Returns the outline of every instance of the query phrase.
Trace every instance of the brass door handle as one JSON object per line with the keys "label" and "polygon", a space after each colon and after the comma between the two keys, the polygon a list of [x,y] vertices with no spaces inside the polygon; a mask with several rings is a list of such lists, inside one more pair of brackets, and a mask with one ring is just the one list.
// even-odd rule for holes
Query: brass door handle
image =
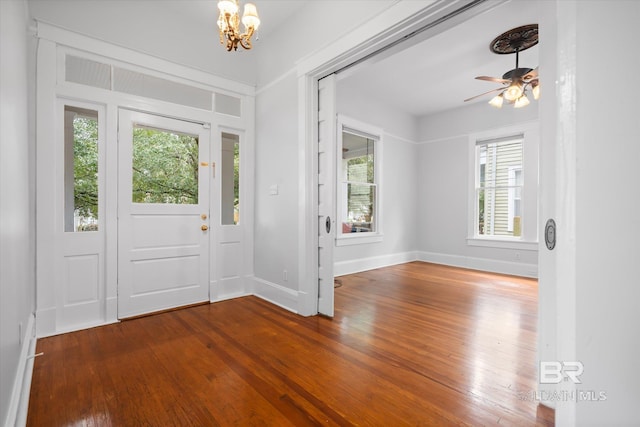
{"label": "brass door handle", "polygon": [[210,228],[205,224],[204,223],[201,227],[202,232],[203,231],[206,231]]}

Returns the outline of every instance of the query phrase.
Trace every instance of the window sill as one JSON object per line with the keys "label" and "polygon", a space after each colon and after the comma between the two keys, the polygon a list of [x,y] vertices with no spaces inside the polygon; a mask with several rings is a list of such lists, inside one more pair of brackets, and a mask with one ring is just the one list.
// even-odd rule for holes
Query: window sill
{"label": "window sill", "polygon": [[507,249],[513,249],[534,251],[538,251],[538,242],[499,238],[479,238],[476,237],[472,238],[467,238],[467,246],[474,246]]}
{"label": "window sill", "polygon": [[383,241],[383,234],[379,233],[352,233],[350,234],[343,234],[339,235],[336,239],[336,246],[343,246],[363,244],[374,243]]}

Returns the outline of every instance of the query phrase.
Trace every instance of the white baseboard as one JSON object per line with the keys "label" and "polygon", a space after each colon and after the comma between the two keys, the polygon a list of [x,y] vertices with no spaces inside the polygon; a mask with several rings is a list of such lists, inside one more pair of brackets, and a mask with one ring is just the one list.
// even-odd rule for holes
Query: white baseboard
{"label": "white baseboard", "polygon": [[271,282],[259,278],[253,277],[253,294],[258,297],[297,314],[297,309],[299,302],[298,291],[293,290]]}
{"label": "white baseboard", "polygon": [[519,263],[492,259],[469,257],[457,255],[444,254],[428,252],[417,252],[417,260],[458,267],[497,273],[513,275],[534,278],[538,278],[538,268],[536,264]]}
{"label": "white baseboard", "polygon": [[402,253],[392,254],[358,259],[346,261],[334,262],[334,276],[339,276],[361,272],[383,267],[395,265],[418,260],[418,252],[404,252]]}
{"label": "white baseboard", "polygon": [[36,325],[36,336],[40,338],[47,336],[56,335],[56,307],[50,307],[48,308],[40,309],[36,311],[36,316],[37,320]]}
{"label": "white baseboard", "polygon": [[10,401],[7,417],[5,423],[5,427],[23,426],[26,425],[26,421],[34,360],[34,356],[36,346],[35,327],[35,317],[32,313],[29,317],[22,339],[22,344]]}

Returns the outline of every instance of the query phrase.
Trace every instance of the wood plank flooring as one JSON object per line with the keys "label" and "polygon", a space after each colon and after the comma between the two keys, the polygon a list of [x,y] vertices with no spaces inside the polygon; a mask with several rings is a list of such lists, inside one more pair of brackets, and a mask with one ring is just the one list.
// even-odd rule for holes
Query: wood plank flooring
{"label": "wood plank flooring", "polygon": [[537,386],[536,371],[537,281],[416,262],[341,277],[335,292],[336,318],[298,316],[253,296],[174,311],[115,324],[38,340],[37,351],[45,353],[35,361],[28,416],[28,426],[272,426],[357,425],[368,426],[509,425],[514,426],[553,425],[553,412],[528,398]]}

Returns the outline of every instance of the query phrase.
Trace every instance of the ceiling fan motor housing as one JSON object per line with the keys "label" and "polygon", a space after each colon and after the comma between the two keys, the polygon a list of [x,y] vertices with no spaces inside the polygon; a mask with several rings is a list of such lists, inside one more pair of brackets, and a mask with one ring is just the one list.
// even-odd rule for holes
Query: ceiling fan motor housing
{"label": "ceiling fan motor housing", "polygon": [[505,79],[512,80],[516,79],[520,79],[529,73],[534,70],[531,68],[515,68],[503,74],[502,78]]}

